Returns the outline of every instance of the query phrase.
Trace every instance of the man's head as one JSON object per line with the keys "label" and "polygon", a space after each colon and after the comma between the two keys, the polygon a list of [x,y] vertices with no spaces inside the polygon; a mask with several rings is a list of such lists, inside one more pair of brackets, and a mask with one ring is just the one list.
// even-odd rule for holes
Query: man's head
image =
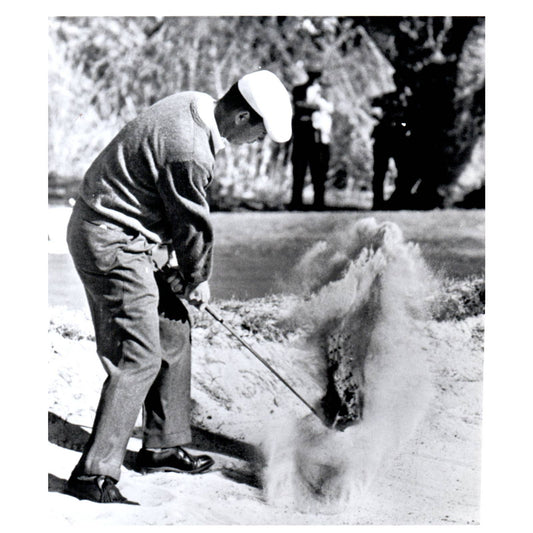
{"label": "man's head", "polygon": [[308,58],[305,64],[305,71],[308,79],[307,83],[311,84],[318,80],[320,80],[323,74],[324,66],[324,59],[315,55],[314,57]]}
{"label": "man's head", "polygon": [[292,108],[289,95],[280,80],[272,72],[262,70],[246,75],[233,85],[229,90],[217,103],[215,115],[221,135],[230,142],[236,144],[250,143],[262,139],[267,134],[277,143],[287,142],[292,134],[291,130]]}

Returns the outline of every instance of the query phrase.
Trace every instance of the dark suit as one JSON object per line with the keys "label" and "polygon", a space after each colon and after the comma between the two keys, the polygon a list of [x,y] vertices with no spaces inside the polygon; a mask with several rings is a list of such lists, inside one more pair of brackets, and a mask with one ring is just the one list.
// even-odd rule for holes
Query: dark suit
{"label": "dark suit", "polygon": [[321,142],[320,131],[313,127],[312,114],[317,108],[313,106],[309,106],[306,102],[307,89],[312,85],[311,80],[303,85],[297,86],[293,89],[294,112],[292,126],[293,130],[292,149],[293,185],[291,208],[298,208],[304,206],[302,197],[307,169],[309,168],[314,191],[314,207],[321,210],[324,206],[325,185],[329,163],[329,145]]}

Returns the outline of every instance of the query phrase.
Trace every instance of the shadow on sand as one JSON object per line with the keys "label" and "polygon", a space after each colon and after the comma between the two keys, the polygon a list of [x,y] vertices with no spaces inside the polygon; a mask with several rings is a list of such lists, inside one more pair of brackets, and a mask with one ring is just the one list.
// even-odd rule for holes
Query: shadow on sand
{"label": "shadow on sand", "polygon": [[[261,471],[264,464],[264,459],[260,451],[254,446],[222,435],[218,435],[201,428],[192,427],[192,442],[186,447],[205,452],[210,452],[225,455],[245,462],[246,467],[224,466],[220,469],[224,476],[238,483],[244,483],[257,488],[261,488]],[[68,422],[49,410],[48,415],[48,438],[49,442],[58,446],[81,453],[91,434],[84,427]],[[65,493],[66,480],[49,473],[48,478],[48,492],[54,492]],[[134,470],[136,456],[136,452],[127,450],[123,465],[127,470]],[[137,438],[142,438],[142,428],[135,427],[132,437]]]}

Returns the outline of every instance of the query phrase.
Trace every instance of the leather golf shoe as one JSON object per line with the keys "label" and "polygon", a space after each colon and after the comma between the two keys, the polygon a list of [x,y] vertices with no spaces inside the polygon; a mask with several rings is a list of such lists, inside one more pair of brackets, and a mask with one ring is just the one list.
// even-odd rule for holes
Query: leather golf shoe
{"label": "leather golf shoe", "polygon": [[139,505],[138,503],[129,500],[122,496],[113,479],[107,476],[79,476],[73,475],[67,482],[66,489],[66,493],[75,497],[81,500],[88,500],[99,503],[118,503],[134,505]]}
{"label": "leather golf shoe", "polygon": [[143,474],[157,472],[171,472],[195,474],[204,472],[210,468],[214,463],[213,459],[207,455],[194,456],[190,454],[182,448],[178,446],[177,447],[167,448],[160,451],[151,451],[143,448],[137,453],[136,469]]}

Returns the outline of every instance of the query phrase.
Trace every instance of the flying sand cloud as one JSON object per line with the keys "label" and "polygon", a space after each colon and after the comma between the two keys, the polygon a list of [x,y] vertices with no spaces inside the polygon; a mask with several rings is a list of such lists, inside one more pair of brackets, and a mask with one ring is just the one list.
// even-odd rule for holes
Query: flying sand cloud
{"label": "flying sand cloud", "polygon": [[[360,504],[373,481],[396,455],[422,419],[431,401],[433,392],[423,344],[425,334],[422,325],[428,313],[428,301],[437,284],[424,262],[417,246],[405,242],[400,228],[392,223],[377,224],[374,219],[365,219],[356,223],[334,242],[317,244],[305,254],[295,270],[291,290],[301,295],[286,317],[308,332],[310,341],[329,362],[335,357],[335,371],[328,377],[339,382],[335,384],[341,404],[354,397],[356,387],[361,395],[361,420],[357,417],[349,424],[349,411],[345,430],[329,429],[313,416],[280,420],[264,444],[268,462],[263,479],[268,502],[278,505],[292,506],[300,510],[320,507],[325,513],[341,506]],[[354,402],[346,408],[353,411]]]}

